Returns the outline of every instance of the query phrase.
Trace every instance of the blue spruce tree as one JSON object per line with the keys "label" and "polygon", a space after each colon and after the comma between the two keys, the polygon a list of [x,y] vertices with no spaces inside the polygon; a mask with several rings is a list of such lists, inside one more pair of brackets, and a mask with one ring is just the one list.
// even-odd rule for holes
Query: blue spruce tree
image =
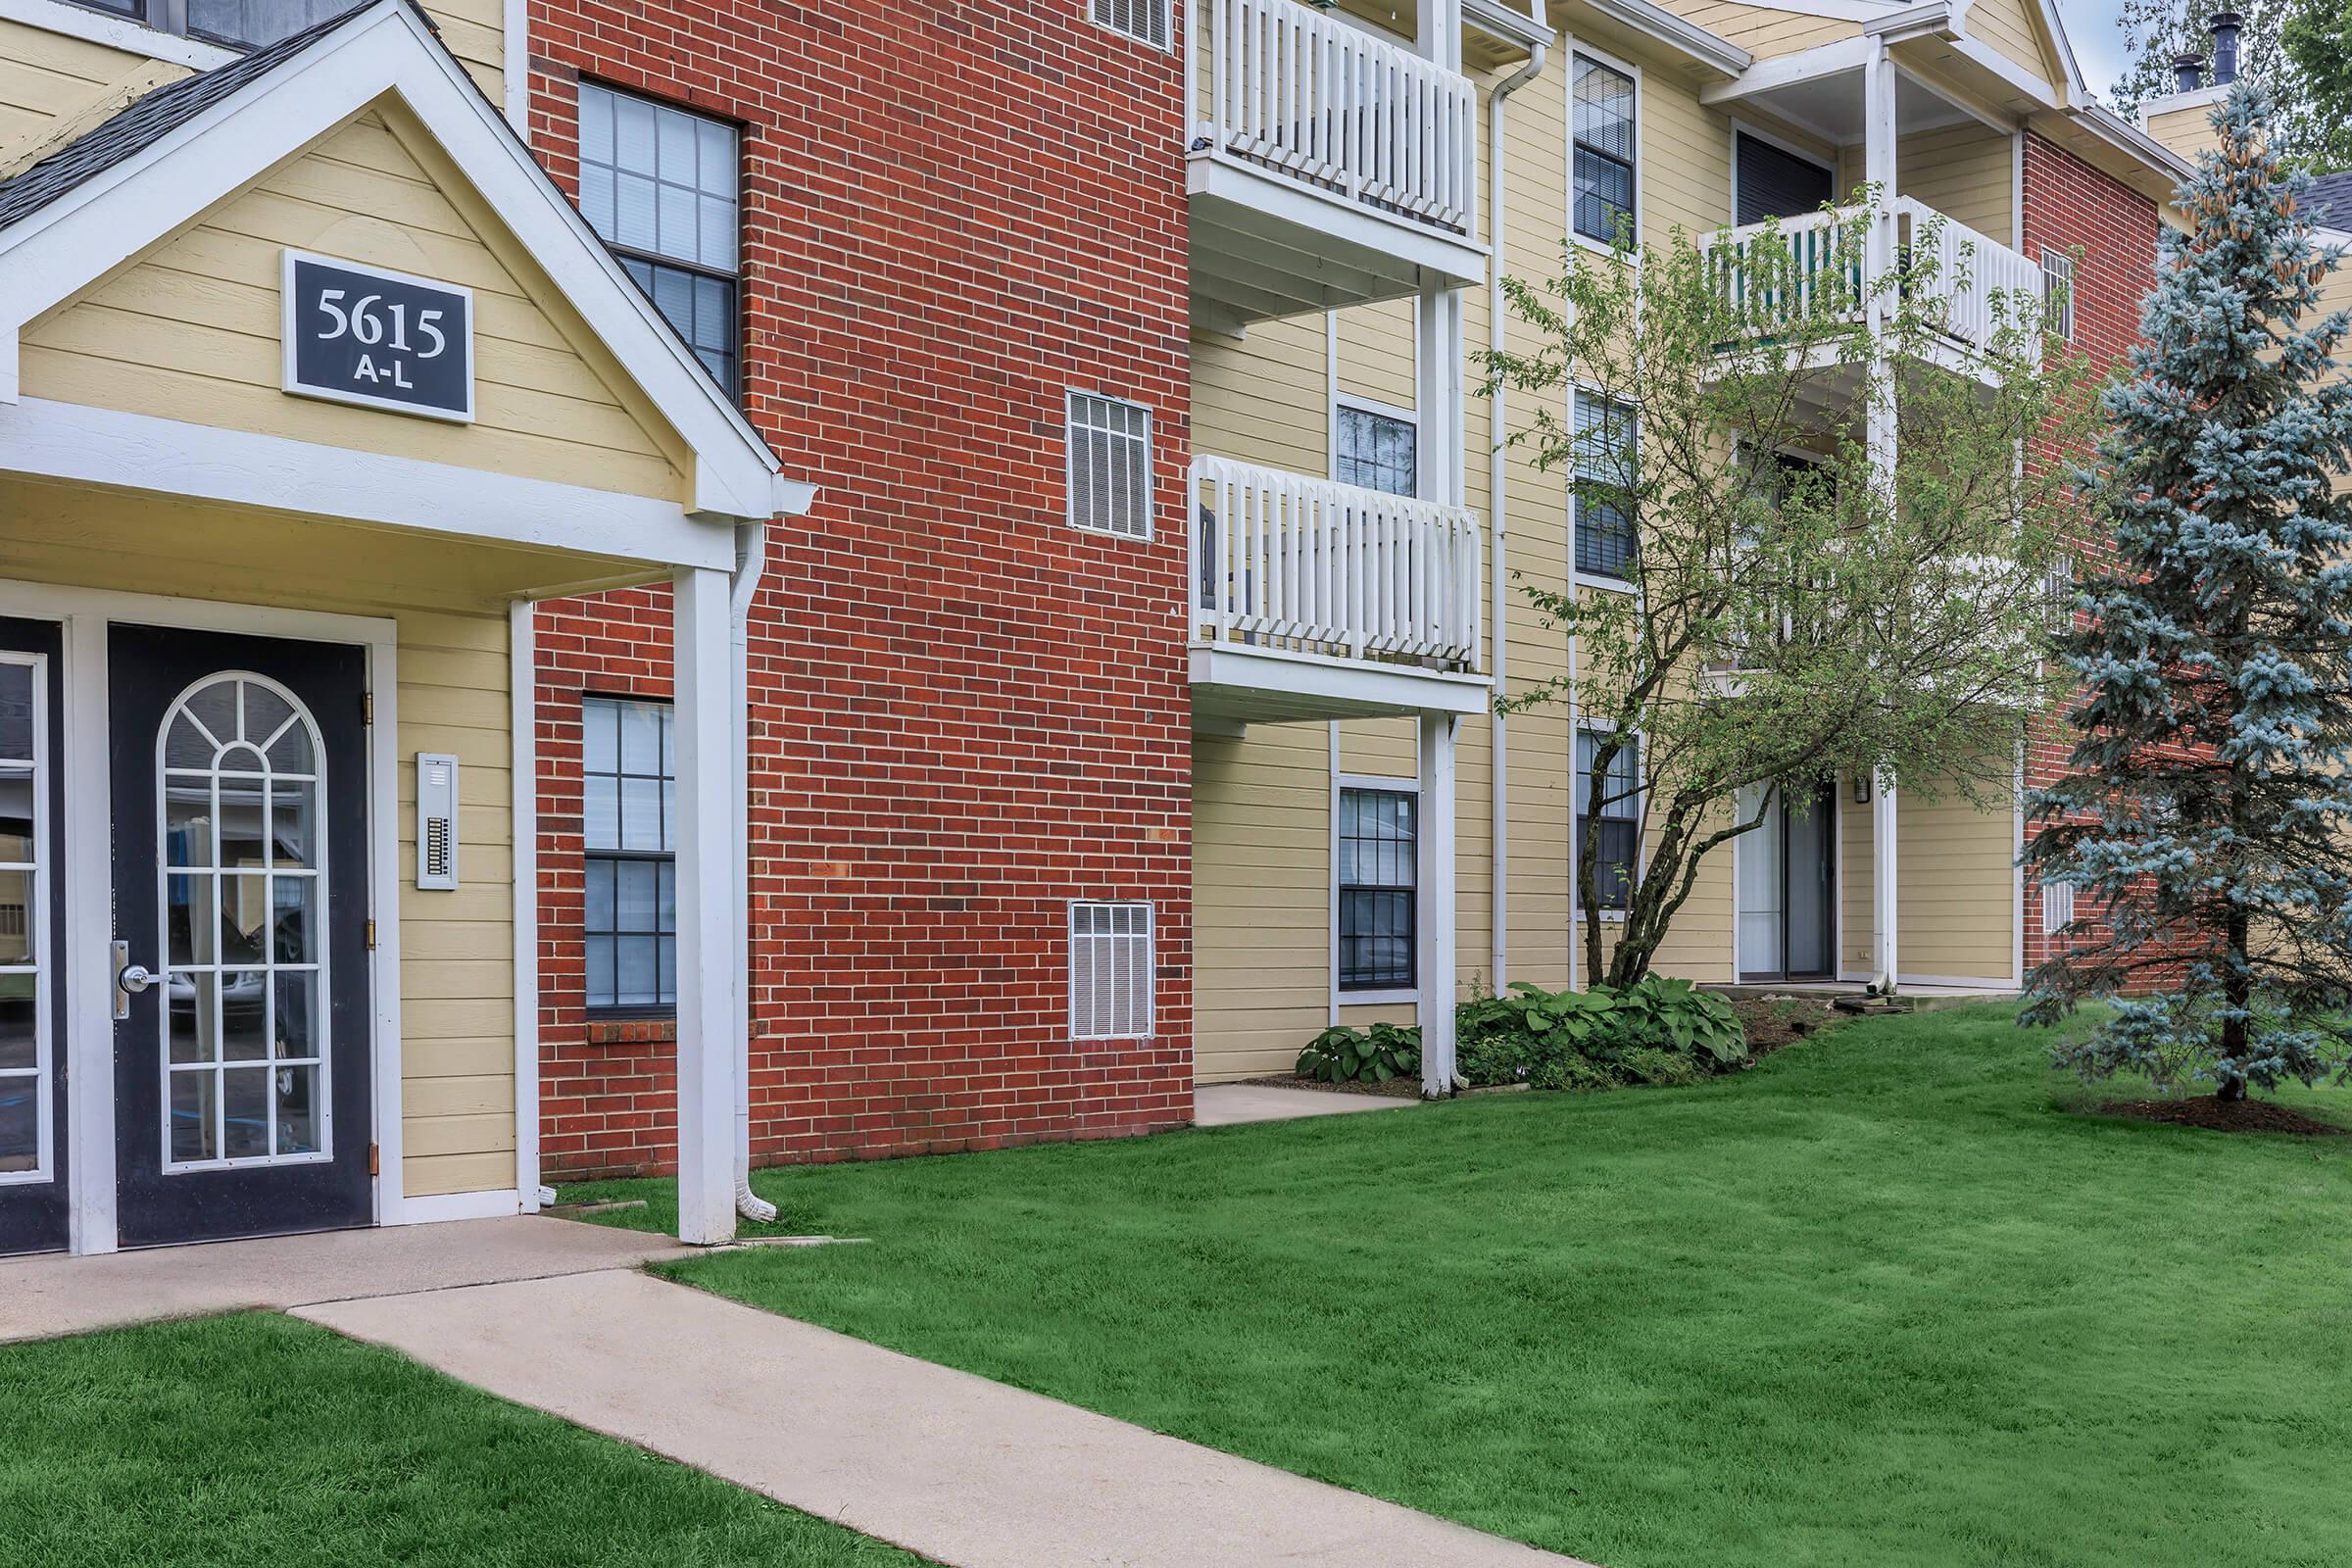
{"label": "blue spruce tree", "polygon": [[2352,385],[2332,360],[2352,323],[2342,311],[2316,320],[2320,284],[2343,255],[2319,248],[2299,208],[2309,177],[2283,174],[2267,147],[2265,95],[2242,83],[2213,114],[2223,143],[2179,194],[2193,231],[2166,230],[2129,378],[2104,394],[2108,428],[2082,492],[2112,534],[2112,556],[2084,564],[2074,625],[2058,633],[2057,653],[2085,690],[2067,717],[2076,734],[2070,776],[2027,801],[2035,831],[2024,860],[2042,881],[2080,888],[2082,920],[2029,979],[2028,1022],[2053,1022],[2085,997],[2120,997],[2111,1019],[2058,1055],[2088,1079],[2137,1068],[2167,1090],[2209,1082],[2218,1100],[2345,1070],[2352,1048],[2352,499],[2333,487],[2352,463]]}

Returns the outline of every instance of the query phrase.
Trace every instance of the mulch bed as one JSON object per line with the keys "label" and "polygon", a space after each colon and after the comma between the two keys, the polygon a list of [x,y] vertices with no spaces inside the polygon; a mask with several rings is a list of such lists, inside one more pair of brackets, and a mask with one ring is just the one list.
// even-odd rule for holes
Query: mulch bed
{"label": "mulch bed", "polygon": [[1350,1081],[1333,1082],[1292,1074],[1278,1074],[1241,1080],[1250,1085],[1404,1099],[1419,1099],[1420,1082],[1417,1076],[1399,1076],[1383,1083]]}
{"label": "mulch bed", "polygon": [[2229,1102],[2205,1096],[2184,1099],[2103,1102],[2096,1108],[2102,1113],[2163,1123],[2223,1131],[2263,1132],[2315,1137],[2352,1136],[2352,1131],[2309,1116],[2275,1102],[2256,1100]]}
{"label": "mulch bed", "polygon": [[1842,1016],[1821,999],[1783,997],[1732,1000],[1728,1003],[1742,1024],[1752,1054],[1759,1058],[1840,1022]]}

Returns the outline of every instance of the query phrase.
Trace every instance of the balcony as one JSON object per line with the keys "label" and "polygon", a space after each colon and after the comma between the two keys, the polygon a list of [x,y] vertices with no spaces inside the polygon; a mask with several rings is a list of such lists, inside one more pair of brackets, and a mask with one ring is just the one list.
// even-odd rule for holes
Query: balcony
{"label": "balcony", "polygon": [[1230,731],[1248,723],[1429,712],[1476,713],[1488,706],[1490,683],[1482,672],[1483,525],[1471,511],[1204,456],[1192,466],[1196,500],[1192,579],[1196,586],[1191,670],[1196,728]]}
{"label": "balcony", "polygon": [[[1855,302],[1865,296],[1865,251],[1852,224],[1858,211],[1850,208],[1779,220],[1786,255],[1767,261],[1752,254],[1767,224],[1739,226],[1702,241],[1717,281],[1754,335],[1768,338],[1776,325],[1826,311],[1839,311],[1854,327],[1854,354],[1840,357],[1847,363],[1859,358],[1864,331]],[[1892,201],[1897,257],[1928,278],[1941,297],[1931,359],[1960,373],[1981,373],[2004,314],[1995,304],[1997,298],[2041,300],[2042,274],[2037,263],[1910,197]],[[2014,305],[2005,314],[2015,322]]]}
{"label": "balcony", "polygon": [[1194,10],[1197,31],[1188,168],[1193,313],[1196,326],[1236,332],[1252,321],[1406,296],[1431,283],[1462,287],[1483,277],[1485,248],[1476,240],[1478,112],[1473,82],[1357,26],[1291,0],[1203,0]]}

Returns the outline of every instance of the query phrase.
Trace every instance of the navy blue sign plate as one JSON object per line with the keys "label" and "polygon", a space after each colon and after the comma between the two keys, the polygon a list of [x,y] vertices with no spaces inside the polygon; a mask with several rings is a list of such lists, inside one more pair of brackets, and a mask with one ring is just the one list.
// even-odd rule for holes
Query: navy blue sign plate
{"label": "navy blue sign plate", "polygon": [[284,254],[284,389],[289,393],[451,420],[469,421],[473,416],[472,295],[466,288],[288,249]]}

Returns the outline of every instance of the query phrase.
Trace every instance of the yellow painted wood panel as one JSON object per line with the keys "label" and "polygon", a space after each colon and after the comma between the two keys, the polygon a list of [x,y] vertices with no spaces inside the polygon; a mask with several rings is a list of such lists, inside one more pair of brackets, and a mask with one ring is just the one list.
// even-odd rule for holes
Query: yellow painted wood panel
{"label": "yellow painted wood panel", "polygon": [[1327,1023],[1331,984],[1329,931],[1330,756],[1327,724],[1252,725],[1244,738],[1196,736],[1194,752],[1194,886],[1196,1075],[1201,1082],[1221,1081],[1289,1069],[1302,1046]]}
{"label": "yellow painted wood panel", "polygon": [[[584,330],[568,315],[450,170],[429,170],[413,149],[403,111],[387,109],[333,131],[133,264],[34,322],[25,333],[23,379],[32,395],[636,494],[674,497],[684,492],[685,458],[598,348],[583,354]],[[288,245],[460,282],[477,291],[477,418],[464,426],[287,396],[280,388],[279,254]]]}
{"label": "yellow painted wood panel", "polygon": [[1967,9],[1966,31],[2043,81],[2052,84],[2062,83],[2065,75],[2043,44],[2047,32],[2038,17],[2032,14],[2036,8],[2032,0],[1977,0]]}
{"label": "yellow painted wood panel", "polygon": [[1917,199],[2004,247],[2015,243],[2015,142],[2011,136],[1973,122],[1911,135],[1897,141],[1897,193]]}
{"label": "yellow painted wood panel", "polygon": [[1899,793],[1896,850],[1898,961],[1902,974],[2002,979],[2012,974],[2015,963],[2014,912],[2017,838],[2013,808],[2006,804],[1984,810],[1950,793],[1931,803],[1915,791]]}
{"label": "yellow painted wood panel", "polygon": [[426,1156],[408,1152],[405,1162],[407,1196],[414,1198],[501,1190],[514,1182],[514,1161],[512,1149],[483,1153],[466,1153]]}
{"label": "yellow painted wood panel", "polygon": [[1329,403],[1324,317],[1320,313],[1251,325],[1242,338],[1202,335],[1192,340],[1192,427],[1195,451],[1320,478],[1328,475]]}
{"label": "yellow painted wood panel", "polygon": [[1861,34],[1860,23],[1771,8],[1732,3],[1727,0],[1666,0],[1669,9],[1688,20],[1739,45],[1761,59],[1788,54]]}

